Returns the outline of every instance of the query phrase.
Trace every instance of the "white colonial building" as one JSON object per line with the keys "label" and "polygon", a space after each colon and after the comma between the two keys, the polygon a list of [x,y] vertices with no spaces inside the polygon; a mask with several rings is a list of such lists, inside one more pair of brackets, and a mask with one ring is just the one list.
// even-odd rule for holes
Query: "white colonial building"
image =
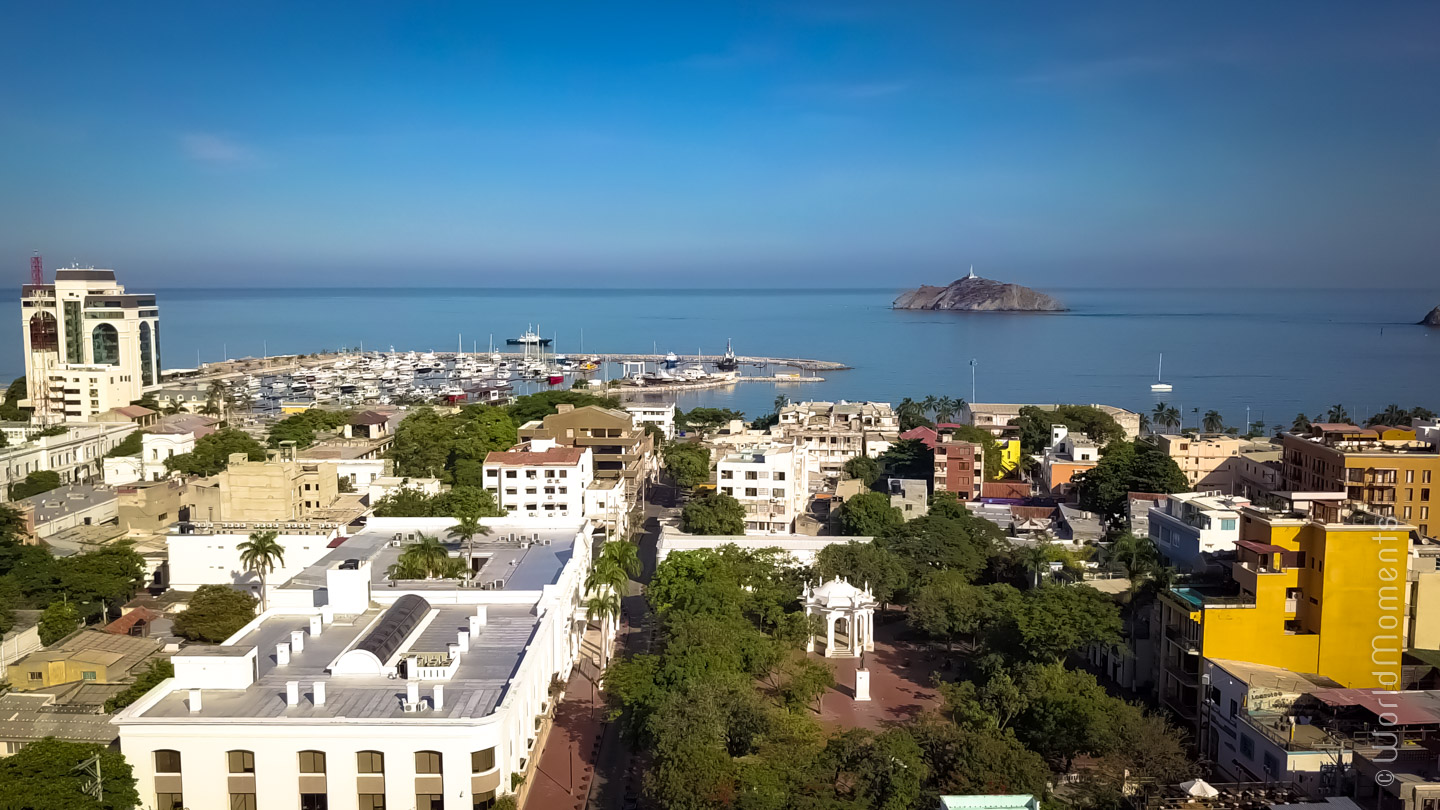
{"label": "white colonial building", "polygon": [[137,428],[131,423],[84,423],[63,425],[64,431],[55,435],[31,434],[31,438],[25,444],[0,448],[0,500],[7,499],[9,485],[21,481],[32,472],[51,471],[58,473],[63,483],[85,483],[102,481],[104,456]]}
{"label": "white colonial building", "polygon": [[675,421],[675,404],[651,404],[633,403],[624,405],[624,410],[630,414],[637,427],[642,427],[647,424],[653,424],[659,429],[664,439],[668,441],[674,439],[676,430]]}
{"label": "white colonial building", "polygon": [[586,490],[594,479],[593,454],[589,448],[560,447],[551,439],[534,439],[509,450],[488,453],[483,465],[484,483],[498,506],[516,518],[537,518],[571,523],[585,516]]}
{"label": "white colonial building", "polygon": [[808,495],[810,456],[793,445],[777,443],[744,447],[721,457],[717,462],[717,490],[738,500],[745,509],[746,533],[765,534],[788,534],[793,531],[796,518],[803,513]]}
{"label": "white colonial building", "polygon": [[778,413],[778,422],[770,431],[779,439],[790,442],[809,456],[811,467],[829,477],[840,477],[845,461],[860,455],[879,457],[899,438],[899,420],[889,403],[865,402],[814,402],[808,401],[783,406]]}
{"label": "white colonial building", "polygon": [[[579,521],[569,526],[537,528],[523,521],[495,524],[492,536],[476,538],[470,558],[475,580],[390,580],[385,571],[420,533],[445,537],[450,520],[374,518],[367,528],[297,575],[274,594],[268,610],[218,647],[188,647],[172,659],[176,674],[115,716],[121,750],[133,768],[142,803],[148,807],[474,810],[487,807],[519,785],[536,783],[539,744],[548,731],[559,695],[551,686],[566,682],[578,657],[585,628],[583,582],[591,560],[590,528]],[[451,541],[451,556],[464,556],[467,551]]]}
{"label": "white colonial building", "polygon": [[160,382],[159,315],[154,294],[127,294],[111,269],[69,268],[55,271],[54,283],[22,286],[21,314],[28,401],[38,422],[84,421],[110,409],[127,405]]}

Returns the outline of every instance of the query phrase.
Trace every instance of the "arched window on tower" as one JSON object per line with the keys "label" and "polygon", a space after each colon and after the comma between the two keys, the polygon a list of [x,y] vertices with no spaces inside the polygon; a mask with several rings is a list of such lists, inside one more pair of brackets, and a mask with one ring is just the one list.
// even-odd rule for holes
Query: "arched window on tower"
{"label": "arched window on tower", "polygon": [[97,364],[120,365],[118,331],[110,324],[103,323],[96,326],[92,333],[92,362]]}

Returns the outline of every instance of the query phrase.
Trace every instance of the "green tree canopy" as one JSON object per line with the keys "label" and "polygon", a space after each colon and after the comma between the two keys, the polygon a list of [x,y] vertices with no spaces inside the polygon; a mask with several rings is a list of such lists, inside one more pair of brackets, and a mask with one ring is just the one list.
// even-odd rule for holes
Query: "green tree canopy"
{"label": "green tree canopy", "polygon": [[686,503],[682,510],[681,523],[682,530],[690,534],[705,535],[739,535],[745,532],[745,508],[732,496],[722,493],[715,493],[704,497],[692,499]]}
{"label": "green tree canopy", "polygon": [[601,408],[616,409],[622,407],[618,398],[594,395],[581,390],[548,390],[520,397],[506,409],[513,423],[517,426],[557,413],[559,404],[568,404],[578,408],[594,405]]}
{"label": "green tree canopy", "polygon": [[1044,409],[1033,406],[1021,407],[1018,416],[1008,423],[1019,427],[1022,451],[1027,454],[1041,453],[1049,446],[1053,425],[1063,424],[1073,433],[1083,433],[1102,447],[1126,437],[1124,430],[1113,417],[1096,407],[1087,405],[1061,405],[1054,409]]}
{"label": "green tree canopy", "polygon": [[74,605],[64,601],[57,601],[45,608],[40,618],[38,629],[41,644],[45,646],[51,645],[67,636],[79,627],[80,616]]}
{"label": "green tree canopy", "polygon": [[106,713],[112,713],[133,703],[163,681],[174,676],[174,669],[170,659],[153,659],[147,666],[126,689],[108,698],[104,706]]}
{"label": "green tree canopy", "polygon": [[118,444],[105,454],[104,458],[135,456],[139,455],[142,450],[144,431],[136,430],[128,435]]}
{"label": "green tree canopy", "polygon": [[708,482],[710,475],[710,452],[705,446],[692,442],[670,442],[663,447],[662,454],[665,466],[677,486],[688,490]]}
{"label": "green tree canopy", "polygon": [[[16,753],[0,760],[0,808],[14,808],[28,810],[132,810],[142,805],[130,765],[119,751],[101,745],[63,741],[48,737],[27,745]],[[99,802],[86,792],[85,786],[94,779],[77,768],[84,760],[99,756],[99,765],[104,781],[104,800]]]}
{"label": "green tree canopy", "polygon": [[988,559],[995,550],[987,532],[975,530],[981,528],[977,522],[984,519],[975,518],[970,521],[926,515],[889,530],[875,542],[902,560],[912,583],[919,583],[930,573],[938,571],[957,571],[971,581],[986,567]]}
{"label": "green tree canopy", "polygon": [[[478,487],[482,485],[481,466],[488,453],[510,449],[517,441],[516,421],[507,409],[483,405],[469,405],[452,415],[443,415],[429,407],[416,409],[402,421],[388,454],[395,463],[396,474],[407,477],[429,477],[460,486]],[[571,392],[544,392],[548,394],[567,394]]]}
{"label": "green tree canopy", "polygon": [[317,433],[335,431],[347,424],[354,415],[352,410],[328,410],[317,408],[312,408],[302,412],[291,415],[272,425],[267,436],[269,446],[273,448],[279,447],[281,442],[287,441],[294,442],[297,449],[306,449],[315,443]]}
{"label": "green tree canopy", "polygon": [[816,571],[823,579],[842,577],[858,587],[864,587],[867,582],[876,599],[883,604],[891,602],[906,586],[908,581],[905,565],[894,555],[876,543],[851,542],[827,545],[817,554]]}
{"label": "green tree canopy", "polygon": [[859,536],[880,537],[904,523],[903,513],[897,508],[891,505],[889,495],[879,492],[868,492],[850,498],[841,505],[841,523],[844,533],[849,536]]}
{"label": "green tree canopy", "polygon": [[1168,494],[1186,491],[1189,487],[1188,480],[1173,459],[1149,442],[1137,440],[1128,442],[1112,442],[1106,449],[1096,467],[1076,475],[1073,480],[1076,487],[1081,508],[1103,515],[1114,524],[1125,516],[1128,492],[1139,492]]}
{"label": "green tree canopy", "polygon": [[178,614],[174,622],[175,631],[189,640],[217,643],[224,641],[255,618],[258,600],[249,594],[221,585],[201,585],[191,598],[187,609]]}
{"label": "green tree canopy", "polygon": [[846,461],[843,468],[844,472],[849,478],[861,481],[867,488],[872,487],[882,474],[882,468],[879,462],[875,459],[865,455],[858,455]]}
{"label": "green tree canopy", "polygon": [[688,411],[676,410],[676,428],[686,432],[696,431],[701,432],[714,430],[727,424],[733,420],[743,420],[744,414],[738,411],[706,407],[698,407]]}
{"label": "green tree canopy", "polygon": [[244,453],[249,461],[263,461],[267,458],[265,448],[250,435],[237,429],[223,429],[200,438],[191,452],[171,457],[164,460],[167,471],[196,476],[213,476],[224,470],[228,466],[230,454]]}
{"label": "green tree canopy", "polygon": [[878,459],[889,477],[895,478],[931,481],[934,475],[934,451],[919,439],[902,439],[892,444]]}
{"label": "green tree canopy", "polygon": [[10,500],[22,500],[58,488],[62,484],[59,472],[44,470],[28,473],[23,480],[11,485],[10,490]]}
{"label": "green tree canopy", "polygon": [[1119,642],[1122,624],[1118,606],[1112,598],[1087,585],[1044,585],[1024,592],[1015,609],[992,624],[994,648],[1006,651],[1014,658],[1042,661],[1057,661],[1091,644]]}

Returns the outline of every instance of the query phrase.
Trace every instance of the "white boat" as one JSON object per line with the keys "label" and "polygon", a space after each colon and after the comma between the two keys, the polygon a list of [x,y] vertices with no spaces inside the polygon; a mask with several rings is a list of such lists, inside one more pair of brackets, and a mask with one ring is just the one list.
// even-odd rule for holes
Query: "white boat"
{"label": "white boat", "polygon": [[1163,382],[1163,353],[1161,353],[1157,370],[1157,383],[1150,385],[1150,391],[1157,393],[1167,393],[1173,391],[1173,385]]}

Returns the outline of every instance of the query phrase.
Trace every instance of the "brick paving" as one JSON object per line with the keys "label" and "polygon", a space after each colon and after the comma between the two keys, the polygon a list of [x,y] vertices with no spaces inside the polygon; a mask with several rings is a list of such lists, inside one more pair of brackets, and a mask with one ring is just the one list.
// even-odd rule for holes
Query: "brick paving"
{"label": "brick paving", "polygon": [[940,709],[941,703],[939,695],[932,685],[932,673],[947,669],[947,657],[943,650],[935,651],[902,638],[907,628],[902,620],[882,624],[877,621],[875,629],[875,650],[864,655],[870,674],[870,702],[855,702],[853,689],[859,661],[853,658],[826,659],[816,653],[811,656],[831,666],[838,684],[821,697],[820,721],[830,728],[866,728],[878,731],[914,717],[925,711]]}
{"label": "brick paving", "polygon": [[593,764],[597,757],[604,728],[601,720],[604,710],[603,701],[597,688],[592,702],[592,675],[595,668],[591,662],[583,660],[567,683],[565,698],[558,704],[552,727],[545,741],[536,770],[531,776],[523,807],[530,810],[578,810],[586,805],[594,776]]}

